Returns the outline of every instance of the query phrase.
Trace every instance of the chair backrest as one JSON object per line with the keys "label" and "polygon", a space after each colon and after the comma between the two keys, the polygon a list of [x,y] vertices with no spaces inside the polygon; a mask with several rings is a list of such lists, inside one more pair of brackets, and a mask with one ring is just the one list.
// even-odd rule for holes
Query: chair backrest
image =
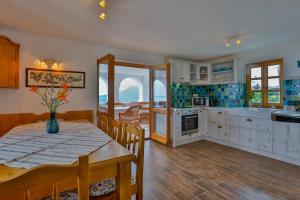
{"label": "chair backrest", "polygon": [[143,178],[144,158],[144,141],[145,133],[144,129],[140,129],[137,127],[133,125],[127,125],[125,129],[127,140],[125,147],[130,151],[133,157],[132,161],[136,164],[137,167],[136,172],[136,185],[137,183],[139,189],[138,190],[139,196],[143,196],[142,194]]}
{"label": "chair backrest", "polygon": [[0,183],[0,190],[1,198],[8,199],[16,199],[11,196],[21,193],[22,197],[17,199],[24,200],[30,200],[44,197],[33,197],[30,191],[39,188],[50,188],[46,186],[52,186],[51,196],[53,200],[59,200],[59,193],[64,191],[59,191],[59,188],[57,187],[57,183],[67,180],[78,180],[78,200],[88,200],[89,198],[88,165],[88,156],[81,156],[79,160],[78,164],[70,165],[46,165],[34,168],[18,176]]}
{"label": "chair backrest", "polygon": [[125,123],[124,125],[121,121],[115,120],[113,120],[111,124],[111,127],[109,127],[109,135],[116,141],[120,144],[124,146],[125,146],[126,142],[125,127]]}
{"label": "chair backrest", "polygon": [[[49,119],[49,113],[45,113],[38,115],[31,113],[17,113],[13,114],[0,114],[0,137],[6,133],[11,129],[19,125],[31,123],[35,123],[40,121],[44,121],[48,119]],[[93,110],[81,110],[79,111],[69,111],[65,113],[57,113],[57,117],[58,119],[62,119],[66,121],[79,120],[87,120],[92,123],[93,123]]]}
{"label": "chair backrest", "polygon": [[139,112],[142,108],[142,106],[140,105],[133,105],[129,107],[126,111],[126,113],[128,112],[132,113],[130,112]]}
{"label": "chair backrest", "polygon": [[97,124],[99,129],[106,133],[108,133],[108,117],[107,113],[103,112],[98,112],[98,119]]}

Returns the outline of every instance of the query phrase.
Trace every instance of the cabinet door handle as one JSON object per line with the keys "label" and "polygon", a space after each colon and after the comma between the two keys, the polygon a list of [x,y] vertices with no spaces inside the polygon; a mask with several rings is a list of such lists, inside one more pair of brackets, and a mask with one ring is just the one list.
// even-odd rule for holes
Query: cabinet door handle
{"label": "cabinet door handle", "polygon": [[246,121],[250,122],[254,121],[251,119],[246,119]]}

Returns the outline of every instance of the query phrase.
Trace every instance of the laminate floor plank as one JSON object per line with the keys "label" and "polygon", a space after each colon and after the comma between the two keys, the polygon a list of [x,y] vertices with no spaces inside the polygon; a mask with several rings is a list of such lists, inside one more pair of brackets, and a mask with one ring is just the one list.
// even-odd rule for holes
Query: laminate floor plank
{"label": "laminate floor plank", "polygon": [[174,148],[167,147],[158,143],[148,140],[145,145],[144,184],[144,199],[149,200],[213,200],[295,200],[300,199],[300,167],[233,148],[206,141],[200,141]]}

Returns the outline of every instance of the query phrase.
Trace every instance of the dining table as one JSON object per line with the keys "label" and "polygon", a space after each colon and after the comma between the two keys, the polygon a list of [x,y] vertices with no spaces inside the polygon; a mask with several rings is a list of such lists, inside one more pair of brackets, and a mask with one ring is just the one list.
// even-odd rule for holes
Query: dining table
{"label": "dining table", "polygon": [[[118,181],[117,194],[119,200],[127,200],[131,199],[131,153],[125,148],[99,129],[93,124],[87,121],[60,121],[60,130],[58,134],[48,134],[45,130],[45,122],[41,122],[17,126],[0,138],[0,183],[26,172],[35,167],[48,164],[73,164],[78,162],[78,157],[82,155],[88,155],[89,159],[89,180],[90,184],[112,177],[116,177]],[[67,180],[58,184],[61,191],[67,191],[77,188],[77,180]],[[48,193],[39,189],[37,196]]]}

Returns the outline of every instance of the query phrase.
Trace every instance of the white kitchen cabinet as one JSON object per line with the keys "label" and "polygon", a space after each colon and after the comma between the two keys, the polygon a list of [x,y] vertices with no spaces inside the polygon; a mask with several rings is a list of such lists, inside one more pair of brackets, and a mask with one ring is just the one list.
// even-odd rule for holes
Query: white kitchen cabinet
{"label": "white kitchen cabinet", "polygon": [[186,61],[174,60],[172,60],[171,63],[172,74],[173,78],[173,82],[178,83],[190,83],[190,63]]}
{"label": "white kitchen cabinet", "polygon": [[275,122],[273,124],[273,152],[280,155],[285,156],[296,159],[299,158],[300,130],[300,125],[296,123]]}
{"label": "white kitchen cabinet", "polygon": [[211,138],[216,139],[222,141],[229,141],[229,127],[227,126],[222,125],[213,123],[208,123],[208,132],[207,136]]}
{"label": "white kitchen cabinet", "polygon": [[246,109],[241,112],[235,110],[213,109],[209,108],[207,111],[208,130],[205,136],[210,140],[231,146],[262,155],[300,165],[300,124],[296,123],[278,122],[271,121],[271,112],[261,114],[255,113]]}
{"label": "white kitchen cabinet", "polygon": [[214,123],[224,125],[228,125],[229,123],[229,115],[223,111],[215,110],[209,110],[208,115],[208,120],[210,123]]}
{"label": "white kitchen cabinet", "polygon": [[190,66],[190,83],[193,84],[202,85],[206,85],[210,83],[210,74],[211,76],[210,69],[210,65],[208,64],[203,64],[191,63]]}
{"label": "white kitchen cabinet", "polygon": [[205,109],[199,109],[198,117],[199,121],[198,125],[199,129],[199,134],[201,135],[205,135],[207,132],[208,124],[207,117],[207,113]]}
{"label": "white kitchen cabinet", "polygon": [[232,127],[237,127],[235,128],[239,127],[237,128],[241,127],[242,122],[243,118],[239,116],[231,115],[229,121],[229,125]]}
{"label": "white kitchen cabinet", "polygon": [[230,125],[229,132],[229,141],[234,144],[240,144],[240,129],[239,127],[231,126]]}
{"label": "white kitchen cabinet", "polygon": [[266,132],[262,131],[252,130],[253,134],[254,132],[256,148],[258,148],[260,150],[271,152],[272,152],[272,133],[270,132]]}
{"label": "white kitchen cabinet", "polygon": [[241,128],[240,131],[240,144],[247,147],[252,147],[252,148],[256,147],[255,141],[256,137],[255,136],[255,132],[254,132],[249,129],[247,129]]}
{"label": "white kitchen cabinet", "polygon": [[227,126],[222,125],[218,124],[217,127],[217,139],[218,139],[225,142],[229,141],[229,127]]}

